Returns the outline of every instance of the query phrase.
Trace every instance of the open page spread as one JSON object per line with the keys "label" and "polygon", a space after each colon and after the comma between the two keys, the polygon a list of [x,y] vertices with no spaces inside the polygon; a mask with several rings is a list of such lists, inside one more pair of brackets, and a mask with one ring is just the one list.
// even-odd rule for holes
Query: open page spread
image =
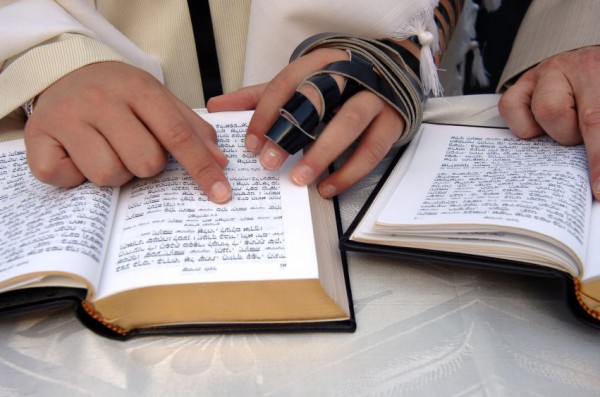
{"label": "open page spread", "polygon": [[385,240],[388,244],[412,247],[474,253],[540,264],[561,269],[577,277],[582,275],[585,261],[592,202],[586,154],[583,146],[561,146],[546,136],[526,141],[513,136],[509,130],[484,128],[427,124],[417,139],[409,147],[352,238],[361,241]]}
{"label": "open page spread", "polygon": [[[117,190],[110,188],[99,188],[88,182],[71,189],[61,189],[40,182],[29,172],[23,140],[5,142],[0,144],[0,234],[2,243],[0,247],[0,283],[11,281],[11,286],[19,285],[26,286],[33,281],[41,280],[44,276],[66,274],[73,275],[90,288],[98,283],[108,233],[115,207]],[[58,280],[53,276],[53,282]]]}
{"label": "open page spread", "polygon": [[294,160],[288,160],[280,172],[265,171],[255,156],[244,150],[244,136],[251,112],[229,113],[202,114],[215,128],[219,137],[219,146],[229,158],[226,174],[233,188],[233,199],[225,205],[212,204],[177,162],[170,158],[167,170],[158,177],[135,181],[122,188],[108,253],[97,298],[144,286],[207,282],[319,278],[307,189],[293,184],[289,178],[289,167]]}

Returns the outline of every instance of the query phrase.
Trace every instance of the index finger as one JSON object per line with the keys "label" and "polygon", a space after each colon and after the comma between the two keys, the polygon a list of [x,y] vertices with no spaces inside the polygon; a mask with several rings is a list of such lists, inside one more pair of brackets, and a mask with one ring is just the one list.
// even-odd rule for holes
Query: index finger
{"label": "index finger", "polygon": [[573,88],[578,116],[579,127],[586,149],[589,162],[590,177],[593,193],[596,199],[600,201],[600,97],[597,92],[600,92],[600,65],[597,61],[600,57],[600,49],[596,49],[596,56],[590,58],[591,62],[582,61],[580,70],[575,70],[574,73],[565,72]]}
{"label": "index finger", "polygon": [[214,131],[209,124],[201,121],[197,123],[190,122],[189,116],[176,104],[178,100],[164,89],[157,95],[143,95],[132,104],[134,112],[158,140],[180,163],[211,201],[218,203],[225,203],[231,199],[232,191],[230,186],[218,161],[218,157],[225,158],[218,150],[215,143],[211,149],[211,144],[207,139],[203,139],[202,135],[214,136]]}

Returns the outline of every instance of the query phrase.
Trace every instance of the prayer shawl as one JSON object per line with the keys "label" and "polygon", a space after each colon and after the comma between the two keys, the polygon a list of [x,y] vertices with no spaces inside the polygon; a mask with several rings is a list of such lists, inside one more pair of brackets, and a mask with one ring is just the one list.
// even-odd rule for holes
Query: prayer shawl
{"label": "prayer shawl", "polygon": [[[437,30],[433,17],[433,11],[439,0],[380,0],[365,2],[359,2],[347,0],[333,0],[327,1],[311,0],[276,2],[265,0],[253,0],[251,5],[246,64],[244,72],[244,84],[262,83],[264,75],[273,76],[287,63],[290,55],[296,46],[309,36],[326,32],[336,32],[368,38],[377,39],[396,37],[401,38],[427,31],[437,37]],[[424,51],[432,52],[425,46]]]}
{"label": "prayer shawl", "polygon": [[161,68],[159,60],[145,53],[109,23],[96,11],[87,0],[18,0],[6,6],[0,16],[0,35],[2,42],[0,46],[0,63],[7,59],[63,33],[78,33],[98,40],[111,47],[134,64],[152,74],[159,80],[163,81]]}
{"label": "prayer shawl", "polygon": [[[267,0],[252,0],[250,17],[244,84],[249,84],[267,81],[286,65],[293,50],[302,40],[316,33],[339,32],[377,39],[393,37],[400,38],[427,31],[433,34],[434,39],[430,46],[423,46],[423,59],[431,58],[430,52],[437,47],[437,34],[432,11],[439,0],[379,0],[367,2],[355,2],[348,0],[323,1],[313,0],[275,2]],[[137,66],[149,72],[162,81],[159,61],[146,54],[104,19],[92,6],[93,2],[84,0],[20,0],[9,4],[0,17],[0,33],[3,43],[0,47],[0,60],[6,59],[62,33],[79,33],[96,39],[113,48]],[[435,77],[435,69],[430,69],[425,72]],[[422,76],[424,82],[432,81],[431,77]]]}
{"label": "prayer shawl", "polygon": [[[433,18],[433,10],[439,0],[377,0],[366,2],[357,2],[349,0],[332,0],[325,2],[318,0],[285,1],[253,0],[251,5],[244,84],[250,84],[267,81],[286,65],[293,50],[302,40],[316,33],[329,32],[342,32],[370,38],[403,38],[414,35],[418,37],[433,37],[433,41],[423,42],[421,78],[427,92],[432,89],[435,95],[439,95],[441,91],[437,82],[437,71],[432,60],[432,52],[437,49],[437,30]],[[19,0],[8,3],[0,16],[0,62],[62,33],[79,33],[100,41],[114,49],[137,66],[147,71],[162,81],[162,74],[159,61],[141,50],[132,42],[104,19],[94,8],[92,0]],[[463,33],[462,42],[472,43],[472,27],[456,28]],[[460,53],[454,55],[457,63],[471,47],[462,45]],[[499,0],[487,0],[489,4]],[[422,35],[427,31],[432,35]]]}

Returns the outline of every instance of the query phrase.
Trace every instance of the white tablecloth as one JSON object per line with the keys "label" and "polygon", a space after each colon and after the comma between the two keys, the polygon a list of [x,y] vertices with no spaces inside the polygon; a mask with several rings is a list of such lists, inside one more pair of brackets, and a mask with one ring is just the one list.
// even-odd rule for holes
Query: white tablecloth
{"label": "white tablecloth", "polygon": [[[35,315],[0,320],[0,396],[24,395],[63,396],[155,396],[174,395],[297,396],[426,395],[447,396],[488,395],[583,396],[600,395],[600,331],[582,324],[567,310],[560,281],[556,280],[438,265],[350,253],[349,267],[358,325],[356,333],[254,334],[140,338],[122,342],[105,339],[86,329],[66,310],[43,316]],[[431,102],[426,119],[497,124],[494,97],[481,100],[446,99]],[[347,226],[388,163],[384,163],[375,172],[342,198],[343,219]]]}

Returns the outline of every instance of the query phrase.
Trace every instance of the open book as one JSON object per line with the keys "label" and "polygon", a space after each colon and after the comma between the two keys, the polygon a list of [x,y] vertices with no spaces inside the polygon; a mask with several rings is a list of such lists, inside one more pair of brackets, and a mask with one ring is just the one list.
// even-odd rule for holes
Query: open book
{"label": "open book", "polygon": [[44,300],[33,292],[70,288],[85,292],[77,310],[84,324],[107,336],[123,338],[141,334],[241,330],[355,330],[345,259],[338,248],[339,234],[334,202],[320,198],[315,189],[295,186],[288,177],[288,167],[277,172],[265,171],[255,157],[244,150],[243,140],[251,112],[227,112],[203,115],[217,130],[220,146],[229,158],[226,173],[233,187],[233,200],[224,206],[211,203],[178,163],[171,158],[165,172],[154,178],[133,180],[119,190],[86,183],[73,189],[56,188],[38,182],[29,172],[22,140],[0,143],[0,313],[24,307],[28,309]]}
{"label": "open book", "polygon": [[342,239],[342,246],[346,249],[432,259],[443,262],[486,266],[530,273],[559,273],[573,280],[574,299],[591,322],[600,318],[600,204],[592,199],[586,153],[584,146],[561,146],[548,137],[525,140],[517,138],[507,129],[426,124],[393,166]]}

